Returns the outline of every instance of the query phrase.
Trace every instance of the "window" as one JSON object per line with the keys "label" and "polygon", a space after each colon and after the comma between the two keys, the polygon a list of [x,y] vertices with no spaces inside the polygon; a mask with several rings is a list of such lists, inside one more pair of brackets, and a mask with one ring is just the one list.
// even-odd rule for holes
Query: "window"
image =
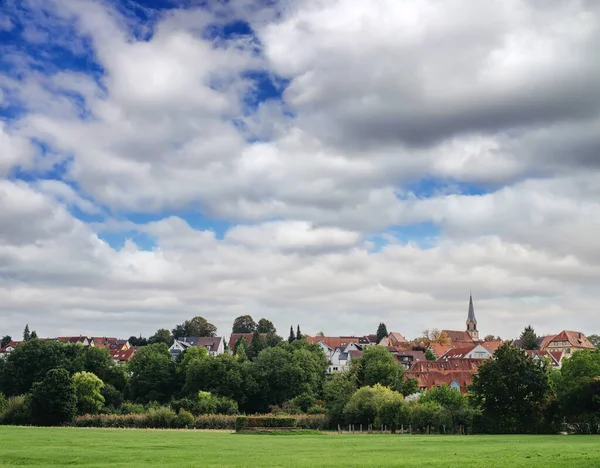
{"label": "window", "polygon": [[568,348],[565,350],[567,354],[571,354],[571,350],[572,349]]}

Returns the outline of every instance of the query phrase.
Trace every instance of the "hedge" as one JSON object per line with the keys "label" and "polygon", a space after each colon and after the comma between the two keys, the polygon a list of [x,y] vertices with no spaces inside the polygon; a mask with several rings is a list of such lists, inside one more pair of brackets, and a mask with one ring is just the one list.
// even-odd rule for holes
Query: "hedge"
{"label": "hedge", "polygon": [[147,414],[109,414],[85,415],[77,417],[73,422],[72,426],[84,427],[135,428],[185,428],[223,430],[239,430],[246,426],[253,427],[296,427],[304,429],[323,430],[328,428],[328,421],[326,415],[307,415],[285,416],[264,415],[254,416],[210,415],[201,415],[194,418],[188,411],[181,409],[178,414],[167,408],[151,409]]}

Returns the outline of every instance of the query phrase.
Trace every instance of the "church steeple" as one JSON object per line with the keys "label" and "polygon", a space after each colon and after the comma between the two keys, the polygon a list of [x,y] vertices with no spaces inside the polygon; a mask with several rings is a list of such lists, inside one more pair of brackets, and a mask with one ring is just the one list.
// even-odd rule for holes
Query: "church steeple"
{"label": "church steeple", "polygon": [[467,331],[473,340],[479,340],[479,334],[477,328],[477,321],[475,317],[474,307],[473,304],[472,295],[470,294],[469,306],[468,311],[468,317],[466,323],[467,327]]}

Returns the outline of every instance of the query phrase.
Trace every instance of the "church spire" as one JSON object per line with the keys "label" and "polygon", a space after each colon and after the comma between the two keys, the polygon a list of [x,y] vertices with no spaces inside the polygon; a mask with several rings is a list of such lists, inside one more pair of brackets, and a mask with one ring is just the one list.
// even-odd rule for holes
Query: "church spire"
{"label": "church spire", "polygon": [[472,294],[470,294],[468,313],[468,317],[466,323],[467,327],[467,331],[473,340],[479,340],[479,334],[477,328],[477,321],[475,315],[473,303]]}

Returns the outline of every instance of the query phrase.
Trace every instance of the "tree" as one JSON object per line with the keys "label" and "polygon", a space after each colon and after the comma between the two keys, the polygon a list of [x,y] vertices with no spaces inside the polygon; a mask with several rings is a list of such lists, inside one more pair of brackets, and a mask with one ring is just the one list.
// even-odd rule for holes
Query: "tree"
{"label": "tree", "polygon": [[478,374],[474,376],[473,383],[470,390],[474,400],[481,408],[483,417],[482,422],[486,430],[493,432],[534,432],[542,429],[544,412],[548,405],[552,396],[548,365],[545,361],[536,362],[524,353],[508,343],[498,348],[493,359],[488,360],[480,366]]}
{"label": "tree", "polygon": [[37,339],[38,337],[37,333],[35,330],[31,332],[30,340],[31,339]]}
{"label": "tree", "polygon": [[131,374],[130,389],[132,399],[140,403],[146,403],[152,401],[165,402],[169,400],[173,389],[175,373],[175,365],[167,346],[163,343],[154,344],[146,346],[138,350],[132,358],[129,364],[129,370]]}
{"label": "tree", "polygon": [[300,330],[300,326],[298,324],[297,327],[296,340],[301,340],[303,337]]}
{"label": "tree", "polygon": [[388,336],[388,333],[386,325],[382,322],[381,322],[378,327],[376,337],[377,335],[376,342],[379,343],[383,338]]}
{"label": "tree", "polygon": [[76,413],[77,398],[75,392],[75,388],[67,370],[63,369],[53,369],[48,372],[43,380],[34,384],[31,390],[31,412],[33,421],[37,424],[46,426],[55,425],[59,425],[72,420]]}
{"label": "tree", "polygon": [[436,359],[436,357],[432,350],[429,348],[427,348],[425,352],[425,356],[427,360],[431,361],[435,361]]}
{"label": "tree", "polygon": [[521,334],[520,337],[521,348],[525,350],[534,350],[539,349],[539,341],[537,336],[532,326],[528,325]]}
{"label": "tree", "polygon": [[[69,367],[74,370],[82,370],[83,365],[75,353],[83,353],[83,347],[74,345],[68,346],[55,341],[30,340],[17,347],[5,358],[2,378],[0,378],[0,390],[8,396],[27,394],[33,383],[43,380],[49,370]],[[71,353],[71,357],[67,357],[67,351]]]}
{"label": "tree", "polygon": [[344,409],[357,388],[355,373],[349,372],[344,373],[335,373],[324,383],[323,390],[323,396],[330,423],[334,426],[345,421]]}
{"label": "tree", "polygon": [[248,343],[244,335],[243,337],[238,338],[234,344],[233,350],[232,350],[234,354],[237,354],[240,347],[242,347],[246,349],[248,347]]}
{"label": "tree", "polygon": [[259,333],[266,334],[270,334],[274,335],[278,332],[277,331],[274,325],[270,320],[263,318],[261,318],[258,323],[257,328],[259,332]]}
{"label": "tree", "polygon": [[599,346],[600,348],[600,335],[596,334],[592,334],[592,335],[587,336],[588,340],[595,346],[598,348]]}
{"label": "tree", "polygon": [[240,344],[236,349],[235,355],[239,362],[244,362],[248,360],[248,357],[246,351],[246,347],[244,343],[240,343]]}
{"label": "tree", "polygon": [[170,347],[173,343],[174,339],[170,331],[166,329],[158,329],[148,340],[148,344],[163,343]]}
{"label": "tree", "polygon": [[140,347],[145,346],[148,344],[148,340],[145,338],[140,334],[140,336],[139,337],[131,336],[129,337],[128,342],[129,342],[131,346]]}
{"label": "tree", "polygon": [[26,324],[23,334],[23,341],[28,341],[31,339],[31,335],[28,324]]}
{"label": "tree", "polygon": [[253,333],[257,328],[257,324],[250,315],[245,315],[236,318],[233,323],[232,333]]}
{"label": "tree", "polygon": [[366,348],[360,358],[351,360],[351,371],[355,372],[358,386],[372,386],[379,384],[401,392],[406,391],[404,384],[404,369],[394,357],[386,348],[378,346],[374,346]]}
{"label": "tree", "polygon": [[2,348],[6,346],[12,341],[12,337],[10,335],[7,335],[3,336],[0,343],[0,347],[2,347]]}
{"label": "tree", "polygon": [[290,329],[290,334],[288,340],[289,343],[293,342],[296,339],[295,336],[293,328],[293,326],[291,326]]}
{"label": "tree", "polygon": [[104,382],[93,373],[83,371],[74,374],[72,378],[75,389],[75,393],[77,398],[77,410],[78,414],[95,414],[101,410],[105,402],[105,399],[102,393],[104,386]]}
{"label": "tree", "polygon": [[494,335],[489,334],[484,337],[484,342],[500,341],[500,338]]}
{"label": "tree", "polygon": [[316,335],[318,337],[325,337],[325,335],[323,331],[319,331]]}
{"label": "tree", "polygon": [[172,333],[175,338],[196,336],[197,337],[216,337],[217,327],[210,323],[204,318],[200,316],[197,316],[177,326],[172,331]]}
{"label": "tree", "polygon": [[262,335],[261,335],[256,329],[252,335],[251,341],[246,349],[247,356],[250,360],[254,360],[259,354],[263,350],[267,347],[266,341]]}

